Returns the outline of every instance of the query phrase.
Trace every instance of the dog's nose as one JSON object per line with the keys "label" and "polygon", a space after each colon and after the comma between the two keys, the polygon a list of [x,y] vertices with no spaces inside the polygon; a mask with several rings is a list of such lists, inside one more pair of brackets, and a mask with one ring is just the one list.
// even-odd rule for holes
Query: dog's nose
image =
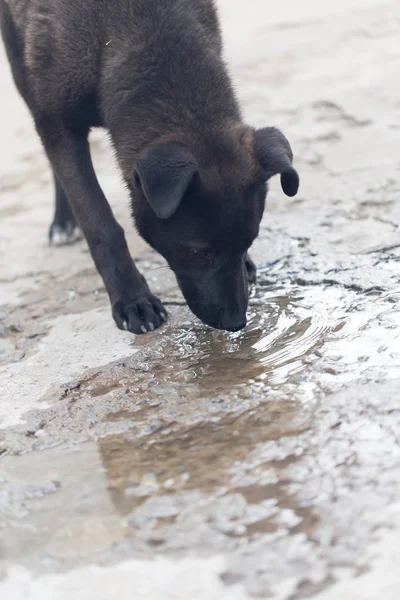
{"label": "dog's nose", "polygon": [[247,322],[246,318],[241,318],[239,319],[237,318],[223,317],[220,324],[221,329],[231,332],[235,332],[241,330],[246,326]]}

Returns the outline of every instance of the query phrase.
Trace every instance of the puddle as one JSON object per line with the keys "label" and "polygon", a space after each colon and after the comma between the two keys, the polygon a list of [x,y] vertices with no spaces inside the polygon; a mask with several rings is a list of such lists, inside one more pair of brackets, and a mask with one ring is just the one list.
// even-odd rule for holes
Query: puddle
{"label": "puddle", "polygon": [[185,379],[202,379],[202,393],[224,392],[238,385],[245,385],[247,381],[260,376],[272,385],[285,381],[293,374],[301,370],[304,358],[323,343],[324,336],[336,326],[324,307],[314,308],[303,300],[302,296],[279,296],[265,294],[258,306],[252,306],[246,330],[231,335],[206,329],[202,327],[181,331],[175,334],[161,347],[167,349],[166,356],[190,362],[175,366],[174,377],[176,376],[176,366],[181,371],[186,371]]}
{"label": "puddle", "polygon": [[[212,419],[216,421],[257,409],[274,411],[273,404],[294,403],[296,417],[301,428],[324,393],[338,390],[343,385],[358,381],[377,381],[383,376],[395,379],[400,376],[400,328],[399,291],[370,297],[335,286],[292,287],[278,294],[276,289],[260,286],[251,301],[248,327],[244,331],[232,334],[215,331],[193,321],[186,308],[172,307],[170,323],[158,333],[132,339],[132,354],[125,346],[125,358],[99,368],[88,370],[77,379],[49,389],[42,399],[50,407],[32,411],[26,416],[27,424],[15,427],[16,436],[9,443],[6,438],[1,447],[15,453],[50,447],[63,442],[71,443],[130,430],[139,439],[163,430],[172,432],[182,427],[191,427]],[[13,379],[14,390],[18,390],[18,381],[15,373]]]}
{"label": "puddle", "polygon": [[[140,410],[143,416],[149,408],[169,411],[166,421],[177,418],[181,412],[201,420],[202,410],[220,413],[216,404],[220,404],[222,412],[243,410],[288,394],[292,401],[303,403],[314,400],[319,384],[333,386],[333,378],[337,386],[349,381],[355,381],[383,367],[392,378],[400,376],[400,312],[399,308],[400,292],[369,298],[352,291],[326,286],[321,288],[293,289],[286,296],[263,290],[253,297],[248,326],[245,331],[232,334],[214,331],[191,322],[182,326],[177,318],[182,318],[182,311],[175,311],[171,325],[155,336],[135,339],[135,346],[139,351],[134,358],[102,370],[85,382],[81,391],[92,397],[125,398],[125,405],[105,415],[104,420],[115,421],[140,417],[133,409]],[[318,377],[309,377],[314,371],[313,364],[322,371]]]}
{"label": "puddle", "polygon": [[[258,444],[285,436],[298,435],[309,426],[309,422],[300,423],[297,414],[297,403],[287,400],[277,402],[272,402],[256,411],[248,411],[240,415],[231,415],[214,422],[203,422],[188,428],[181,428],[178,434],[167,430],[152,435],[150,440],[137,442],[128,434],[108,436],[99,440],[99,447],[107,473],[109,488],[115,504],[121,513],[127,513],[136,505],[138,497],[142,499],[153,494],[155,490],[164,488],[170,491],[195,490],[211,493],[230,484],[235,463],[247,458],[252,449]],[[150,482],[146,478],[148,473],[152,473]]]}
{"label": "puddle", "polygon": [[252,298],[248,329],[230,335],[194,323],[185,308],[174,307],[169,325],[159,333],[133,340],[134,353],[105,367],[89,370],[81,377],[49,391],[44,399],[53,406],[27,415],[27,425],[6,433],[4,445],[23,456],[3,456],[0,463],[0,550],[3,558],[27,566],[35,572],[59,571],[95,561],[103,565],[127,558],[154,555],[221,554],[229,557],[224,581],[247,581],[248,588],[263,593],[283,577],[302,581],[304,572],[312,572],[317,590],[340,559],[357,571],[368,541],[383,524],[381,512],[400,492],[398,435],[400,409],[397,390],[400,377],[399,344],[400,319],[399,292],[371,297],[335,286],[292,287],[283,291],[261,286]]}
{"label": "puddle", "polygon": [[[273,403],[256,412],[251,411],[238,417],[228,416],[217,423],[210,422],[180,430],[178,434],[159,432],[141,441],[129,434],[110,435],[97,441],[69,448],[61,447],[20,457],[5,457],[1,463],[0,508],[1,547],[3,557],[39,570],[77,565],[84,561],[95,559],[118,543],[136,544],[143,551],[162,546],[167,550],[178,550],[186,547],[190,537],[184,541],[195,510],[201,515],[201,530],[192,532],[202,546],[202,530],[205,525],[217,534],[215,543],[222,537],[235,545],[235,539],[245,536],[250,540],[255,536],[278,531],[284,523],[295,532],[310,531],[317,520],[312,508],[302,507],[294,495],[286,491],[287,483],[276,475],[299,459],[292,449],[286,457],[272,452],[270,457],[261,455],[273,440],[300,434],[295,402]],[[257,460],[264,473],[261,477],[251,472]],[[171,527],[179,529],[168,544],[169,531]],[[251,462],[253,451],[259,457]]]}
{"label": "puddle", "polygon": [[[140,394],[142,400],[160,399],[161,404],[179,396],[184,401],[217,398],[221,401],[233,394],[249,399],[261,387],[259,396],[267,400],[267,389],[277,389],[307,367],[307,358],[312,355],[323,345],[327,335],[339,330],[344,325],[329,312],[329,306],[324,306],[324,295],[317,306],[310,303],[314,298],[305,299],[303,294],[280,296],[264,293],[263,297],[252,301],[247,330],[233,334],[215,331],[190,322],[183,326],[174,318],[172,324],[155,337],[137,338],[134,345],[140,350],[131,363],[127,360],[121,368],[113,367],[113,377],[103,371],[90,379],[89,395],[95,397],[113,393],[119,388],[130,385],[134,376],[135,394]],[[116,415],[110,415],[109,420],[116,420]],[[327,299],[332,301],[327,290]]]}

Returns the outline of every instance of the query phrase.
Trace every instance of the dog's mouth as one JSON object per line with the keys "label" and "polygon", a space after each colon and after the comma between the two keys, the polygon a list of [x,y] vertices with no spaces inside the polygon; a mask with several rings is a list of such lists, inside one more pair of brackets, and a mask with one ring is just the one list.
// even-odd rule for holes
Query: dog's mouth
{"label": "dog's mouth", "polygon": [[221,307],[217,309],[212,309],[208,306],[204,306],[186,299],[188,305],[193,314],[198,318],[206,325],[215,329],[231,332],[236,332],[245,328],[247,323],[246,311],[245,308],[240,312],[232,313]]}
{"label": "dog's mouth", "polygon": [[203,323],[215,329],[233,332],[241,330],[246,326],[247,322],[246,312],[247,310],[247,294],[243,294],[243,298],[227,294],[221,297],[216,294],[210,282],[204,283],[199,283],[184,277],[177,276],[177,280],[188,306],[195,316],[200,319]]}

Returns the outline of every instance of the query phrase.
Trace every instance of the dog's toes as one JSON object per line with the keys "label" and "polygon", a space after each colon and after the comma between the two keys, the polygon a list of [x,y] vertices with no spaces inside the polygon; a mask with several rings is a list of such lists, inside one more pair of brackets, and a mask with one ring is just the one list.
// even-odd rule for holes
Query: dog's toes
{"label": "dog's toes", "polygon": [[128,302],[120,301],[115,302],[113,306],[113,316],[117,326],[121,329],[127,330],[135,334],[143,334],[153,331],[161,326],[167,320],[167,313],[161,301],[149,292],[140,296],[137,300]]}
{"label": "dog's toes", "polygon": [[250,257],[247,257],[245,263],[246,268],[247,270],[248,280],[249,284],[255,284],[257,279],[257,269],[255,264]]}
{"label": "dog's toes", "polygon": [[49,241],[51,245],[56,246],[61,246],[75,243],[83,238],[83,235],[80,229],[74,221],[69,221],[64,224],[53,223],[50,228],[49,235]]}

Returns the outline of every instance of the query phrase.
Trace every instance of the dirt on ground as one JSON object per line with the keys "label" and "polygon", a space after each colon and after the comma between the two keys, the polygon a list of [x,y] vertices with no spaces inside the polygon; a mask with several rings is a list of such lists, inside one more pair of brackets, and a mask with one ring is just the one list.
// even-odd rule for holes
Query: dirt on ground
{"label": "dirt on ground", "polygon": [[284,198],[277,181],[272,184],[261,232],[252,253],[260,273],[251,295],[248,328],[235,334],[213,331],[196,320],[188,310],[165,263],[138,238],[130,220],[129,203],[105,135],[96,131],[91,140],[99,180],[126,232],[131,251],[152,288],[164,301],[171,317],[163,329],[139,338],[118,330],[112,320],[107,296],[84,242],[58,248],[48,246],[47,232],[52,216],[52,186],[50,170],[27,111],[14,88],[2,48],[0,55],[1,98],[0,253],[0,596],[11,600],[124,599],[245,600],[252,598],[337,600],[397,600],[400,596],[400,208],[400,101],[398,79],[400,63],[400,5],[397,0],[357,0],[315,1],[219,0],[227,57],[247,121],[256,126],[277,125],[290,137],[301,179],[301,191],[295,199]]}

